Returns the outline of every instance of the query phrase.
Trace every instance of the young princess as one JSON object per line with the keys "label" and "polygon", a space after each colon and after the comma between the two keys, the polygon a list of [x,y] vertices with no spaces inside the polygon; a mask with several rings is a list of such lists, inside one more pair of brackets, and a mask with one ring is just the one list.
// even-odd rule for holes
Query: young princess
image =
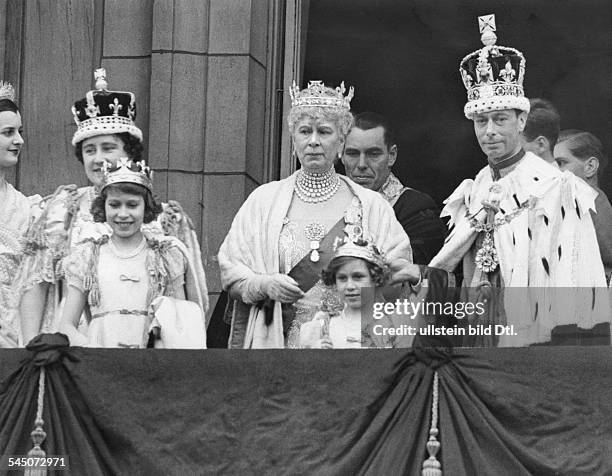
{"label": "young princess", "polygon": [[[141,226],[156,219],[162,208],[153,196],[150,170],[143,162],[135,163],[123,157],[113,168],[105,163],[105,176],[100,194],[93,202],[91,211],[95,221],[107,223],[112,229],[112,235],[90,239],[78,246],[64,259],[64,268],[68,286],[68,293],[60,327],[69,338],[71,345],[95,347],[118,347],[147,348],[152,327],[161,327],[162,338],[165,331],[174,332],[172,323],[161,326],[153,314],[153,308],[159,307],[157,298],[164,296],[174,298],[174,303],[184,303],[185,274],[190,271],[185,249],[180,241],[172,237],[154,237],[142,231]],[[204,317],[200,311],[200,322],[195,321],[181,322],[181,328],[189,329],[191,342],[184,347],[205,347]],[[80,316],[84,309],[90,319],[86,335],[78,331]],[[193,339],[202,340],[194,344]],[[182,347],[180,343],[173,346]]]}
{"label": "young princess", "polygon": [[382,255],[372,243],[359,239],[355,241],[346,238],[341,246],[337,248],[332,260],[323,274],[323,281],[326,285],[334,287],[343,307],[340,312],[321,311],[316,314],[313,320],[302,325],[300,331],[300,347],[305,348],[352,348],[375,347],[404,347],[412,344],[404,339],[398,339],[388,334],[382,334],[382,330],[394,327],[391,318],[386,315],[379,319],[373,319],[371,306],[375,302],[384,302],[382,291],[388,280],[387,266]]}
{"label": "young princess", "polygon": [[[20,304],[20,345],[24,345],[41,332],[57,332],[68,290],[61,262],[75,247],[85,241],[98,238],[111,232],[105,223],[94,222],[90,209],[104,179],[102,164],[106,161],[114,162],[125,156],[136,163],[143,158],[143,133],[136,124],[136,98],[132,92],[109,90],[106,71],[101,67],[94,72],[95,87],[74,103],[72,111],[77,128],[71,141],[79,164],[74,166],[83,171],[89,185],[82,187],[75,185],[62,185],[51,195],[45,198],[38,210],[41,214],[29,228],[24,241],[24,255],[15,277],[16,299]],[[171,201],[163,205],[163,210],[158,219],[142,227],[149,233],[159,236],[174,236],[180,239],[189,252],[190,265],[195,270],[188,277],[186,294],[189,300],[203,299],[203,310],[207,309],[207,295],[206,282],[199,242],[191,221],[178,202]]]}

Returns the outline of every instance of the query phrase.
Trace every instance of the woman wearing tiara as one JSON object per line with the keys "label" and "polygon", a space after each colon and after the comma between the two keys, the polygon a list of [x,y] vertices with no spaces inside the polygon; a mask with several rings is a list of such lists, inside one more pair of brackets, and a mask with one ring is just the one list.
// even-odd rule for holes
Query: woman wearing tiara
{"label": "woman wearing tiara", "polygon": [[[82,165],[90,185],[80,188],[75,185],[60,186],[53,195],[44,200],[44,211],[28,232],[23,265],[17,280],[21,293],[21,328],[23,345],[40,332],[52,332],[56,330],[67,291],[61,261],[74,246],[92,238],[96,239],[109,234],[113,231],[103,222],[95,222],[90,212],[91,206],[103,179],[102,165],[107,161],[113,162],[123,157],[137,161],[141,160],[143,151],[142,133],[135,123],[136,112],[135,95],[130,92],[108,91],[105,69],[97,69],[95,73],[96,89],[88,92],[85,97],[74,104],[72,111],[77,128],[72,140],[76,157]],[[176,201],[164,205],[158,220],[143,226],[151,233],[159,236],[168,235],[178,237],[188,249],[193,272],[188,275],[187,286],[189,296],[202,302],[203,309],[207,310],[207,291],[199,244],[190,221]]]}
{"label": "woman wearing tiara", "polygon": [[[346,136],[352,124],[350,105],[353,89],[345,96],[344,84],[335,89],[324,86],[320,81],[313,81],[302,91],[294,84],[291,90],[292,107],[288,118],[294,153],[301,165],[300,169],[288,178],[260,186],[247,199],[235,217],[230,230],[222,245],[218,256],[223,287],[233,299],[232,323],[229,347],[250,348],[271,348],[298,347],[299,331],[302,324],[312,319],[321,302],[324,287],[319,278],[332,256],[331,248],[335,238],[347,234],[355,239],[363,236],[372,237],[374,244],[391,258],[401,257],[412,261],[409,240],[390,207],[380,195],[356,184],[335,172],[333,163],[342,155]],[[411,280],[417,282],[420,276],[418,265],[411,268]]]}
{"label": "woman wearing tiara", "polygon": [[[184,244],[174,237],[156,237],[142,229],[142,225],[153,222],[163,208],[152,194],[151,171],[143,162],[134,163],[122,158],[112,172],[107,170],[101,191],[92,204],[92,213],[96,223],[105,222],[112,230],[112,234],[96,238],[89,238],[75,247],[65,259],[63,265],[68,286],[68,292],[59,329],[68,336],[72,345],[96,347],[118,347],[147,348],[151,327],[160,327],[162,337],[168,332],[176,334],[176,329],[166,329],[167,319],[152,320],[156,299],[165,296],[182,302],[185,298],[184,285],[189,262]],[[205,348],[205,328],[198,301],[194,316],[181,315],[182,337],[191,343],[188,347]],[[84,334],[77,329],[85,307],[91,320]],[[174,346],[183,347],[183,341]]]}
{"label": "woman wearing tiara", "polygon": [[5,176],[8,170],[16,165],[24,142],[22,135],[22,123],[19,110],[14,101],[14,91],[12,85],[0,81],[0,347],[13,347],[17,346],[19,323],[16,316],[17,298],[13,285],[13,281],[19,267],[22,255],[22,241],[31,218],[31,211],[39,196],[27,198],[6,181]]}

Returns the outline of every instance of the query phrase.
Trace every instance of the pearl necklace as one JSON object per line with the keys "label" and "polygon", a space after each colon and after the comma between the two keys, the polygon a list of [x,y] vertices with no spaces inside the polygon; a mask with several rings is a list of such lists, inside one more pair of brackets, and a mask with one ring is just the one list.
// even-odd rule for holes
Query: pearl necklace
{"label": "pearl necklace", "polygon": [[133,249],[124,251],[119,249],[114,242],[112,238],[109,239],[109,247],[114,256],[120,259],[127,259],[132,258],[136,256],[142,252],[147,245],[146,239],[143,234],[142,239],[138,245]]}
{"label": "pearl necklace", "polygon": [[299,199],[307,203],[317,203],[326,201],[333,197],[340,187],[340,180],[334,169],[333,168],[323,173],[308,173],[301,169],[298,172],[295,185],[295,192]]}

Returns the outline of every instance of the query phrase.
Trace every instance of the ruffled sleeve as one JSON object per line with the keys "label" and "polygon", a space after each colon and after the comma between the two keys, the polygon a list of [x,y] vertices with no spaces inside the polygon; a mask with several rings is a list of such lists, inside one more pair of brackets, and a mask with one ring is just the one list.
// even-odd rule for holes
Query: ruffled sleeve
{"label": "ruffled sleeve", "polygon": [[[206,261],[207,249],[205,241],[202,247],[198,239],[193,222],[180,203],[173,200],[163,204],[163,210],[158,218],[157,222],[163,230],[164,235],[177,238],[184,246],[185,257],[189,260],[189,271],[186,275],[186,290],[187,298],[194,302],[200,301],[200,303],[205,312],[208,310],[208,292],[204,267]],[[202,248],[204,251],[204,257],[202,254]]]}
{"label": "ruffled sleeve", "polygon": [[29,205],[30,211],[30,223],[33,223],[40,218],[41,214],[44,209],[44,201],[42,197],[38,194],[34,194],[34,195],[26,197]]}
{"label": "ruffled sleeve", "polygon": [[24,256],[17,280],[17,285],[22,293],[36,284],[44,282],[54,283],[63,276],[61,263],[68,250],[68,242],[67,225],[71,215],[75,213],[74,208],[78,198],[76,186],[62,186],[52,195],[44,199],[32,207],[32,213],[35,219],[29,228],[25,238]]}
{"label": "ruffled sleeve", "polygon": [[187,259],[185,255],[184,245],[177,239],[172,237],[153,238],[147,237],[148,243],[151,250],[147,263],[150,278],[149,295],[147,301],[149,303],[153,301],[156,297],[163,296],[184,298],[185,294],[184,290],[185,276],[188,266]]}
{"label": "ruffled sleeve", "polygon": [[74,247],[70,253],[63,259],[62,265],[65,278],[69,286],[73,286],[83,292],[87,292],[91,286],[92,276],[92,272],[95,272],[96,268],[94,261],[94,251],[95,243],[91,241],[87,241]]}
{"label": "ruffled sleeve", "polygon": [[163,250],[162,254],[165,267],[166,267],[168,276],[166,289],[164,295],[171,297],[180,297],[184,294],[183,287],[185,283],[185,276],[187,268],[187,264],[186,259],[182,251],[175,245],[171,245]]}

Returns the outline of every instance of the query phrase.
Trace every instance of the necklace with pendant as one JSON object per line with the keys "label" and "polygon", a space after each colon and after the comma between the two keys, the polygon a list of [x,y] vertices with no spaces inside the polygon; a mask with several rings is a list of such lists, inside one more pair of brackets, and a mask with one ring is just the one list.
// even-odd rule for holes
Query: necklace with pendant
{"label": "necklace with pendant", "polygon": [[305,226],[304,233],[307,240],[309,240],[310,244],[311,253],[310,254],[310,260],[313,262],[318,262],[320,258],[319,250],[320,242],[325,235],[325,229],[323,225],[317,222],[312,222]]}
{"label": "necklace with pendant", "polygon": [[[496,270],[499,264],[499,258],[492,233],[497,229],[504,225],[508,224],[525,210],[533,206],[533,199],[527,199],[514,210],[503,217],[496,218],[490,223],[480,223],[476,218],[477,213],[470,217],[467,211],[466,214],[470,222],[470,226],[476,231],[485,233],[480,249],[476,252],[475,261],[476,267],[486,273],[492,272]],[[483,203],[483,208],[487,207]]]}

